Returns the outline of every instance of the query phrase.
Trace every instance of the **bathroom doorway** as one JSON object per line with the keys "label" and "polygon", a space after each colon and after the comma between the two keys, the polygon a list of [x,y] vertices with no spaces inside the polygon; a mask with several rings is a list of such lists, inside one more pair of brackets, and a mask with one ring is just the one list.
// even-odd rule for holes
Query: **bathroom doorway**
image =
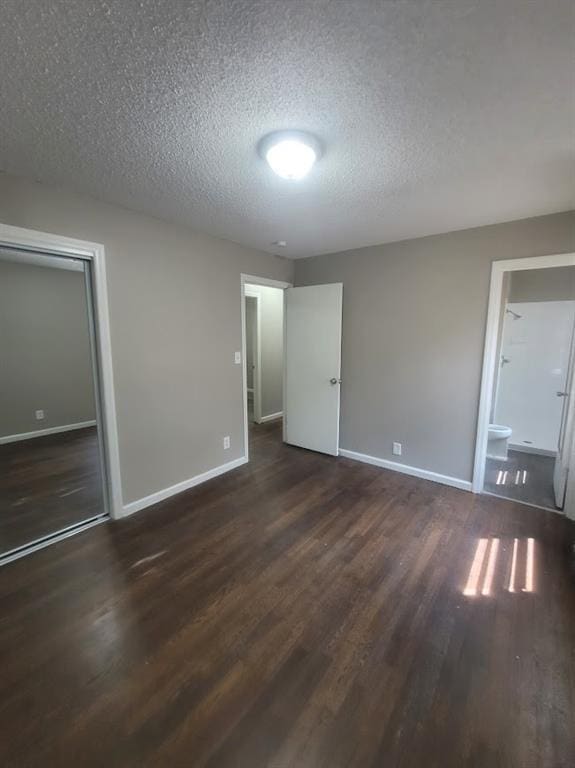
{"label": "bathroom doorway", "polygon": [[[495,263],[490,302],[476,463],[474,490],[515,500],[546,509],[561,510],[565,507],[569,465],[573,452],[573,400],[571,396],[575,338],[575,261],[572,255],[549,257],[554,263],[534,259]],[[540,262],[530,269],[532,262]]]}
{"label": "bathroom doorway", "polygon": [[264,424],[270,422],[281,422],[283,416],[284,298],[284,289],[268,285],[261,285],[245,282],[244,286],[246,395],[247,401],[248,420],[250,424]]}
{"label": "bathroom doorway", "polygon": [[243,374],[244,426],[246,458],[251,455],[269,457],[281,446],[283,439],[284,386],[284,292],[291,284],[255,276],[242,275],[241,284],[242,314],[242,357],[244,365]]}
{"label": "bathroom doorway", "polygon": [[260,293],[251,291],[251,286],[246,285],[245,296],[245,306],[246,368],[248,420],[250,424],[261,422],[261,388],[260,341],[259,337],[260,329]]}

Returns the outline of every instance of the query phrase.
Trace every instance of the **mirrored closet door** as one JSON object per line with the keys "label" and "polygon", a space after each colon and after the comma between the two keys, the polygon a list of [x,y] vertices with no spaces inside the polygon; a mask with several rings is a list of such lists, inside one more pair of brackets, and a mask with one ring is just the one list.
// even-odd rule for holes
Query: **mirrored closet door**
{"label": "mirrored closet door", "polygon": [[82,260],[0,248],[0,559],[13,557],[106,516],[106,511],[99,430],[96,366],[94,352],[89,265]]}

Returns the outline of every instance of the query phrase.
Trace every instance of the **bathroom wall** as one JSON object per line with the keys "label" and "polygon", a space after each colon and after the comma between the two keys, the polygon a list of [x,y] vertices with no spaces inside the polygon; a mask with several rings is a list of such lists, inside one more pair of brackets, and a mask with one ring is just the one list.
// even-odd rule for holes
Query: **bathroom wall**
{"label": "bathroom wall", "polygon": [[508,296],[508,300],[512,302],[559,301],[575,300],[575,267],[558,267],[553,268],[534,270],[523,270],[510,273],[510,282]]}
{"label": "bathroom wall", "polygon": [[[554,453],[558,442],[562,403],[555,393],[564,389],[573,320],[573,308],[575,300],[575,267],[559,267],[535,270],[523,270],[507,273],[504,277],[504,291],[497,359],[499,363],[494,385],[491,421],[513,427],[510,446]],[[523,372],[516,371],[523,365],[523,357],[528,354],[529,359]],[[514,310],[522,318],[514,319],[506,309]],[[513,361],[501,365],[501,355]],[[505,350],[501,349],[505,336]],[[538,304],[550,304],[546,308]]]}
{"label": "bathroom wall", "polygon": [[[507,272],[503,274],[502,293],[502,301],[500,310],[496,351],[496,355],[495,359],[499,361],[501,357],[501,349],[503,334],[505,315],[511,287],[511,279],[512,273]],[[495,372],[492,391],[490,418],[490,423],[497,423],[495,414],[497,395],[499,385],[500,367],[497,366]]]}
{"label": "bathroom wall", "polygon": [[532,301],[518,303],[510,302],[507,308],[520,317],[506,313],[503,328],[499,381],[495,411],[495,423],[511,427],[513,431],[508,446],[525,450],[554,454],[557,449],[564,399],[556,394],[565,390],[568,364],[575,312],[575,301]]}

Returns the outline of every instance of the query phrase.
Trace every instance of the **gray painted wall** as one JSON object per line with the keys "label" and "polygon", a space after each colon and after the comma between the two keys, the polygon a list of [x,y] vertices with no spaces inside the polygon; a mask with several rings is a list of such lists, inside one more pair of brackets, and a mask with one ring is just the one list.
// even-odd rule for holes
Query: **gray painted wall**
{"label": "gray painted wall", "polygon": [[[102,243],[106,249],[112,347],[124,504],[129,503],[244,455],[243,432],[242,365],[234,365],[234,352],[241,349],[241,301],[240,278],[241,272],[282,280],[292,281],[293,262],[186,229],[181,226],[4,174],[0,174],[0,222]],[[231,436],[231,448],[224,451],[222,441],[225,434]]]}
{"label": "gray painted wall", "polygon": [[497,260],[575,251],[575,211],[300,260],[296,262],[295,285],[344,282],[343,317],[341,447],[390,460],[398,460],[391,454],[392,440],[404,443],[401,463],[471,481],[491,262]]}
{"label": "gray painted wall", "polygon": [[246,305],[245,310],[246,334],[246,369],[247,387],[253,390],[254,382],[254,367],[256,364],[255,356],[257,329],[257,299],[246,295],[245,300]]}
{"label": "gray painted wall", "polygon": [[562,267],[537,270],[524,270],[510,273],[510,287],[508,295],[508,302],[557,301],[566,301],[575,299],[575,267]]}
{"label": "gray painted wall", "polygon": [[[91,365],[89,331],[83,273],[7,262],[0,259],[0,361],[2,373],[0,377],[0,437],[93,420],[96,418]],[[41,421],[35,420],[36,409],[45,410],[45,418]]]}

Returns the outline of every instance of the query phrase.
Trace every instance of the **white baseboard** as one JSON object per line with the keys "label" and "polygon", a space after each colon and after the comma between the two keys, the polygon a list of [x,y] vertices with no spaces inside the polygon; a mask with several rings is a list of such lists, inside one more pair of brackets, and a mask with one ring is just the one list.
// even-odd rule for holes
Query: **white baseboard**
{"label": "white baseboard", "polygon": [[340,448],[339,455],[343,457],[369,464],[412,476],[428,480],[450,486],[467,491],[472,491],[472,482],[445,475],[384,459]]}
{"label": "white baseboard", "polygon": [[264,423],[269,422],[283,418],[283,411],[263,416],[261,417],[260,422],[260,423]]}
{"label": "white baseboard", "polygon": [[26,440],[49,435],[67,432],[94,426],[98,423],[94,420],[81,422],[72,424],[38,430],[30,432],[10,435],[2,437],[0,437],[0,445]]}
{"label": "white baseboard", "polygon": [[521,444],[508,443],[509,450],[535,455],[539,455],[551,457],[556,457],[557,453],[558,452],[550,450],[527,445]]}
{"label": "white baseboard", "polygon": [[126,517],[143,509],[185,491],[247,463],[247,458],[244,456],[221,465],[167,488],[163,489],[143,498],[134,501],[124,505],[121,517]]}

